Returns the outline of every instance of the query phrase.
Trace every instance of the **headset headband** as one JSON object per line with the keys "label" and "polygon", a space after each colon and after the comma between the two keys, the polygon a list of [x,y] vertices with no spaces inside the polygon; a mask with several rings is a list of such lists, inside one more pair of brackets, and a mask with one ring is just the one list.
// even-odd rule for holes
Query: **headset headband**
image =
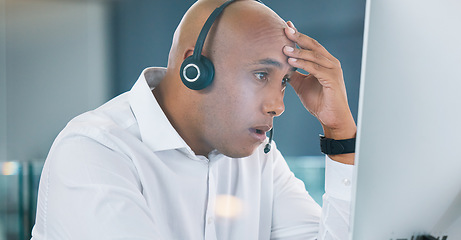
{"label": "headset headband", "polygon": [[[180,76],[183,83],[189,88],[195,90],[200,90],[205,88],[210,85],[213,81],[214,75],[214,67],[212,62],[206,57],[202,55],[202,51],[204,43],[205,43],[206,37],[214,22],[217,18],[228,5],[236,1],[237,0],[228,0],[214,10],[207,19],[198,36],[197,41],[195,44],[193,54],[185,59],[182,63],[180,69]],[[261,1],[255,0],[259,2]]]}
{"label": "headset headband", "polygon": [[[236,0],[229,0],[214,10],[210,16],[209,16],[201,30],[196,43],[195,48],[194,46],[193,58],[197,60],[201,57],[201,54],[206,37],[213,24],[216,19],[229,4],[235,1]],[[259,0],[254,0],[256,1],[261,3],[261,1]]]}
{"label": "headset headband", "polygon": [[197,60],[200,58],[203,46],[207,35],[217,17],[221,14],[225,7],[231,3],[235,1],[236,0],[228,0],[228,1],[221,5],[220,7],[216,8],[208,18],[205,23],[201,30],[201,31],[197,39],[193,54],[193,58]]}

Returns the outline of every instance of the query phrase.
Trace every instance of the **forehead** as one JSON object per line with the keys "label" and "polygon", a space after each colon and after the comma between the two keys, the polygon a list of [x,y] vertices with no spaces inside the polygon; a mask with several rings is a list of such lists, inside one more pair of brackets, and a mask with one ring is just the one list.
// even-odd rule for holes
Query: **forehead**
{"label": "forehead", "polygon": [[227,62],[234,60],[241,64],[243,63],[247,64],[259,61],[263,59],[273,59],[281,63],[288,65],[287,58],[283,53],[283,47],[287,45],[293,46],[296,45],[285,36],[284,29],[288,25],[277,14],[268,8],[258,3],[250,1],[237,2],[229,6],[224,12],[221,19],[215,26],[217,28],[214,36],[215,53],[220,52],[225,53],[219,58],[225,58]]}
{"label": "forehead", "polygon": [[283,27],[274,28],[263,27],[259,28],[255,28],[255,30],[247,34],[240,40],[241,46],[236,53],[240,57],[242,62],[246,64],[271,66],[279,68],[282,68],[289,65],[287,61],[288,57],[283,52],[283,47],[287,45],[294,47],[295,44],[285,36]]}

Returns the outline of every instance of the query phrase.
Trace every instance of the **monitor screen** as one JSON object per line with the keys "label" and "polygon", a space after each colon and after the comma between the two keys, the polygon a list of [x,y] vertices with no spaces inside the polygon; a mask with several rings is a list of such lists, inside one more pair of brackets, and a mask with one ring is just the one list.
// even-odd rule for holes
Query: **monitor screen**
{"label": "monitor screen", "polygon": [[429,234],[440,240],[461,240],[461,234],[461,1],[457,0],[425,1],[415,0],[368,0],[365,24],[360,96],[359,104],[356,163],[356,184],[353,189],[353,202],[351,218],[351,240],[413,240],[422,235]]}

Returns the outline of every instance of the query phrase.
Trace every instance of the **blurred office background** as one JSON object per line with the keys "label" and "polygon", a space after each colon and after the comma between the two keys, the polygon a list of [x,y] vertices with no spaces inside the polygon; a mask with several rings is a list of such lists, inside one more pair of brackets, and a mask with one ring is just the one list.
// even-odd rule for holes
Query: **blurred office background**
{"label": "blurred office background", "polygon": [[[166,66],[167,59],[173,33],[182,16],[195,0],[0,0],[0,240],[28,239],[34,222],[36,197],[41,168],[54,138],[70,119],[83,112],[95,108],[109,99],[130,89],[144,68],[150,66]],[[265,4],[272,8],[284,19],[293,21],[298,30],[318,40],[342,63],[352,115],[357,116],[358,97],[365,5],[365,0],[344,1],[338,0],[265,0]],[[322,130],[317,120],[304,110],[292,89],[288,88],[285,98],[286,112],[275,120],[275,140],[295,175],[304,181],[309,191],[320,204],[324,185],[324,162],[319,150],[318,135]]]}

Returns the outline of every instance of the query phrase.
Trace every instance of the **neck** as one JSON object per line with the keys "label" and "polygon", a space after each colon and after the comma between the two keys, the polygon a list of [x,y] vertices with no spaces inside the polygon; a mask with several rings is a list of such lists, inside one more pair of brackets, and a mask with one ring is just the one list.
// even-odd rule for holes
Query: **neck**
{"label": "neck", "polygon": [[207,144],[200,140],[200,131],[197,127],[196,123],[200,121],[194,113],[196,113],[196,107],[198,103],[195,93],[183,85],[177,74],[173,71],[168,70],[164,78],[160,83],[152,92],[162,110],[165,114],[171,124],[181,137],[194,152],[197,155],[207,156],[212,149]]}

